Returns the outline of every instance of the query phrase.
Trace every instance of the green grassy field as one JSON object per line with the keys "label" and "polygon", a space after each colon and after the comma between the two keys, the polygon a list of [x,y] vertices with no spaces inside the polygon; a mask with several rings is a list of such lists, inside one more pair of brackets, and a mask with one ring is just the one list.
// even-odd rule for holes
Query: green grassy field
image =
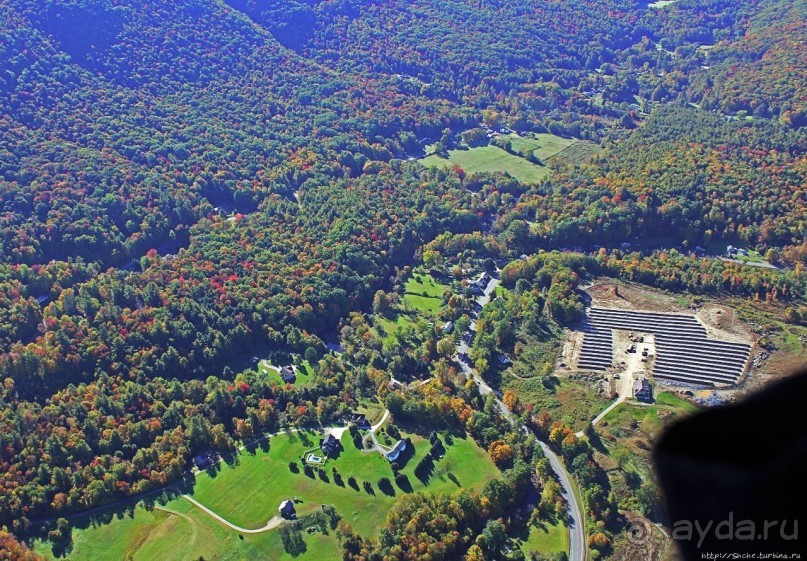
{"label": "green grassy field", "polygon": [[459,166],[467,173],[494,172],[505,172],[522,182],[529,183],[537,183],[552,173],[548,168],[536,165],[518,156],[513,155],[498,147],[490,145],[463,150],[451,150],[447,160],[436,155],[427,156],[421,160],[422,164],[432,167],[449,167],[455,164]]}
{"label": "green grassy field", "polygon": [[550,162],[557,161],[569,165],[578,165],[589,162],[593,157],[599,153],[600,147],[595,143],[588,141],[579,141],[565,148],[552,156]]}
{"label": "green grassy field", "polygon": [[414,326],[416,323],[414,314],[402,312],[396,312],[387,316],[376,316],[374,322],[383,332],[383,342],[388,345],[393,343],[395,339],[395,334],[401,329],[408,326]]}
{"label": "green grassy field", "polygon": [[514,134],[504,135],[501,138],[509,140],[513,149],[526,157],[530,153],[534,153],[542,162],[577,142],[575,139],[567,139],[556,135],[540,133],[527,136],[519,136]]}
{"label": "green grassy field", "polygon": [[553,523],[545,522],[540,527],[536,526],[531,526],[530,531],[526,539],[521,542],[521,549],[529,560],[530,552],[536,552],[549,555],[557,553],[569,551],[569,531],[567,527],[558,520]]}
{"label": "green grassy field", "polygon": [[666,413],[677,415],[684,415],[697,411],[697,407],[690,403],[670,393],[663,392],[658,395],[656,403],[652,405],[643,405],[629,401],[620,404],[607,414],[603,419],[603,426],[626,426],[634,422],[639,423],[642,429],[653,434],[659,431],[663,426],[662,416]]}
{"label": "green grassy field", "polygon": [[430,274],[416,273],[405,283],[405,293],[421,295],[430,297],[440,299],[449,287],[436,281]]}
{"label": "green grassy field", "polygon": [[[395,485],[394,495],[387,495],[378,488],[377,480],[382,476],[393,477],[389,463],[376,452],[365,453],[357,450],[347,432],[342,440],[344,451],[325,465],[328,481],[289,472],[288,464],[318,440],[318,435],[286,435],[272,438],[268,451],[243,452],[231,465],[224,464],[214,477],[207,473],[198,474],[193,497],[232,523],[249,528],[261,527],[276,514],[280,501],[291,496],[302,501],[296,505],[299,516],[315,511],[323,504],[332,504],[357,531],[365,535],[373,535],[397,496],[405,492]],[[148,510],[141,505],[133,511],[96,524],[80,517],[73,519],[73,545],[66,559],[102,561],[126,559],[139,560],[197,560],[201,556],[208,560],[265,559],[287,560],[293,558],[284,552],[279,532],[275,530],[258,534],[240,535],[215,520],[182,497],[175,497],[163,506],[170,511]],[[445,457],[437,462],[429,479],[423,482],[414,475],[414,466],[429,451],[429,442],[418,435],[411,435],[415,451],[401,471],[407,475],[413,492],[451,492],[459,488],[478,488],[500,473],[487,455],[472,439],[442,436],[447,450]],[[296,559],[327,560],[341,558],[334,535],[310,534],[302,532],[308,550]],[[50,559],[55,558],[52,546],[46,540],[34,543],[36,552]],[[350,474],[356,477],[361,490],[357,491],[346,483]],[[341,485],[335,482],[331,469],[335,466],[345,482]],[[374,495],[363,489],[363,481],[371,481]]]}
{"label": "green grassy field", "polygon": [[449,287],[436,281],[430,274],[416,273],[406,282],[400,308],[389,312],[385,316],[379,315],[375,316],[375,323],[383,330],[385,343],[390,344],[394,341],[395,333],[400,329],[406,326],[414,326],[419,318],[431,319],[441,308],[443,295]]}
{"label": "green grassy field", "polygon": [[329,531],[329,535],[301,533],[307,548],[304,554],[295,558],[286,553],[278,531],[241,536],[216,521],[183,498],[177,497],[158,509],[148,510],[140,505],[132,513],[115,518],[106,524],[73,528],[73,544],[66,556],[56,557],[50,543],[41,541],[33,543],[35,552],[47,559],[65,559],[69,561],[118,561],[122,560],[143,561],[169,560],[174,561],[196,561],[200,559],[230,561],[249,559],[269,559],[284,561],[295,559],[324,561],[341,559],[335,534]]}
{"label": "green grassy field", "polygon": [[444,294],[449,288],[448,286],[437,282],[431,275],[425,274],[416,274],[406,282],[403,297],[403,301],[405,309],[412,310],[427,314],[433,314],[437,312],[442,305],[442,299]]}
{"label": "green grassy field", "polygon": [[[304,361],[296,370],[296,378],[294,382],[295,385],[304,385],[309,383],[314,373],[311,364],[306,361]],[[261,360],[257,366],[259,373],[267,375],[272,380],[276,381],[278,384],[285,385],[285,383],[280,376],[279,372],[276,368],[265,366]]]}
{"label": "green grassy field", "polygon": [[[237,465],[225,466],[214,478],[206,473],[198,475],[193,498],[233,523],[246,528],[258,528],[276,514],[279,503],[290,495],[302,500],[298,509],[301,515],[313,510],[323,503],[332,504],[359,532],[370,535],[377,529],[379,512],[386,512],[395,497],[380,492],[377,483],[381,477],[394,477],[389,464],[378,452],[366,452],[357,450],[348,434],[342,437],[343,450],[336,458],[328,461],[324,467],[327,477],[327,482],[316,476],[312,479],[301,473],[291,473],[287,463],[297,460],[305,451],[318,444],[319,435],[292,435],[272,438],[268,453],[242,454]],[[435,492],[452,490],[458,487],[473,487],[495,476],[497,471],[485,452],[471,440],[455,439],[453,445],[447,447],[446,457],[438,463],[432,478],[425,484],[414,475],[415,464],[429,449],[428,442],[412,434],[415,455],[401,471],[407,475],[413,491]],[[361,490],[357,492],[346,483],[351,475],[355,476]],[[364,480],[373,485],[375,495],[368,494],[362,487]],[[334,466],[343,479],[342,485],[337,484],[332,474]],[[462,469],[466,465],[475,465],[473,470]],[[396,488],[395,495],[404,491]]]}

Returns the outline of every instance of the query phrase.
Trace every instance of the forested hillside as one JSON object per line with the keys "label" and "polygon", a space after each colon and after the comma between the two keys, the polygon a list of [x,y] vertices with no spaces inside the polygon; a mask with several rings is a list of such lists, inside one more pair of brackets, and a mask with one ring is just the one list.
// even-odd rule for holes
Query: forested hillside
{"label": "forested hillside", "polygon": [[801,245],[807,230],[805,219],[805,184],[807,140],[804,135],[765,121],[748,123],[728,122],[718,116],[683,107],[664,107],[654,112],[643,126],[595,164],[563,172],[537,195],[524,197],[518,206],[524,217],[538,224],[539,235],[548,243],[564,245],[570,239],[591,243],[613,243],[635,237],[668,236],[672,239],[687,241],[690,248],[716,240],[741,240],[747,244],[780,247]]}
{"label": "forested hillside", "polygon": [[[573,293],[578,277],[607,274],[675,291],[746,298],[790,306],[788,321],[800,321],[805,299],[807,147],[805,8],[798,0],[681,0],[659,10],[635,0],[281,0],[172,0],[0,0],[0,379],[0,550],[27,555],[2,526],[24,539],[36,521],[75,513],[179,482],[200,451],[230,451],[264,431],[334,423],[362,398],[377,397],[395,376],[429,372],[442,354],[429,347],[415,360],[388,355],[365,360],[361,344],[380,346],[366,327],[356,353],[328,354],[326,344],[357,336],[352,325],[424,255],[423,247],[450,234],[469,234],[455,252],[506,260],[572,245],[589,255],[558,259],[565,274],[547,302],[553,320],[573,322],[581,309]],[[584,158],[559,151],[543,161],[503,143],[508,155],[541,167],[547,179],[523,184],[506,173],[470,173],[453,163],[437,170],[420,164],[429,146],[470,150],[466,138],[483,145],[514,130],[522,140],[541,134],[585,152]],[[304,387],[271,382],[253,370],[258,358],[293,354],[312,363],[312,383]],[[759,270],[693,256],[696,245],[741,243],[770,256],[781,269]],[[404,536],[399,518],[451,506],[422,498],[397,506],[388,522],[389,536]],[[650,249],[641,253],[596,251],[639,236]],[[461,383],[445,383],[471,411],[485,403]],[[534,260],[504,269],[513,281],[534,277]],[[484,516],[486,495],[464,496],[471,516]],[[452,545],[453,560],[476,546],[470,534]],[[506,477],[515,490],[524,482],[518,465]],[[377,553],[389,545],[375,540],[366,550]],[[360,550],[363,542],[345,530],[345,537]],[[485,525],[480,517],[470,525],[478,535]]]}

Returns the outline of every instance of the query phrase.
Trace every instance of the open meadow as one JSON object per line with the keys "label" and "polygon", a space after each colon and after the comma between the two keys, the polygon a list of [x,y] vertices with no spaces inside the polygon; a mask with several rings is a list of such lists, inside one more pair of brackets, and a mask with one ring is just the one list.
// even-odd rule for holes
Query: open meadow
{"label": "open meadow", "polygon": [[510,141],[512,149],[517,152],[526,157],[531,153],[542,161],[556,154],[578,142],[577,140],[546,133],[534,133],[526,136],[521,136],[516,134],[502,135],[500,138]]}
{"label": "open meadow", "polygon": [[426,157],[420,161],[425,165],[432,167],[441,167],[445,168],[457,165],[469,174],[485,172],[493,173],[497,172],[506,173],[524,183],[536,183],[549,176],[551,172],[548,168],[534,164],[523,158],[509,153],[496,146],[490,145],[461,150],[450,150],[448,160],[434,154]]}
{"label": "open meadow", "polygon": [[[287,561],[296,558],[286,552],[278,530],[257,534],[239,534],[215,520],[182,497],[175,497],[164,504],[146,508],[143,503],[94,526],[87,517],[77,518],[72,531],[72,545],[68,552],[55,551],[48,541],[39,541],[34,544],[35,552],[47,559],[110,561],[130,560],[139,561],[169,560],[174,561],[196,561],[200,559],[230,561],[246,559],[270,559],[280,561]],[[306,552],[295,559],[328,560],[339,560],[337,541],[334,532],[304,534]]]}
{"label": "open meadow", "polygon": [[530,525],[528,533],[524,532],[525,536],[517,536],[520,540],[521,549],[528,558],[534,552],[538,552],[545,555],[549,555],[568,552],[569,548],[569,531],[565,524],[556,519],[552,521],[543,521],[538,525]]}
{"label": "open meadow", "polygon": [[406,282],[401,302],[394,308],[381,315],[377,315],[375,319],[376,325],[380,330],[386,344],[393,343],[397,332],[404,327],[408,326],[413,327],[420,320],[432,319],[440,310],[443,305],[443,295],[450,290],[450,286],[437,282],[430,274],[416,273]]}
{"label": "open meadow", "polygon": [[[318,511],[323,504],[333,505],[360,535],[372,536],[397,496],[410,492],[449,493],[461,488],[480,488],[499,473],[487,454],[470,438],[444,434],[445,456],[436,462],[428,477],[418,478],[413,469],[430,449],[429,441],[418,435],[409,435],[414,449],[399,462],[407,483],[402,486],[396,482],[389,462],[378,452],[358,450],[348,432],[341,438],[342,450],[325,464],[321,473],[315,468],[310,477],[300,469],[299,458],[307,451],[318,446],[320,435],[311,431],[275,436],[266,444],[244,451],[233,458],[197,475],[191,497],[234,525],[249,529],[261,528],[276,515],[280,502],[288,498],[294,499],[298,517]],[[127,508],[91,517],[78,517],[73,522],[72,545],[66,555],[48,541],[35,542],[35,551],[49,558],[108,560],[197,559],[235,559],[254,558],[289,559],[277,529],[241,536],[178,494],[172,493],[170,497],[149,505],[133,503]],[[334,533],[302,532],[307,551],[297,559],[339,559]],[[379,485],[381,477],[388,477],[393,485],[383,490]],[[289,462],[297,463],[296,473],[290,470]]]}

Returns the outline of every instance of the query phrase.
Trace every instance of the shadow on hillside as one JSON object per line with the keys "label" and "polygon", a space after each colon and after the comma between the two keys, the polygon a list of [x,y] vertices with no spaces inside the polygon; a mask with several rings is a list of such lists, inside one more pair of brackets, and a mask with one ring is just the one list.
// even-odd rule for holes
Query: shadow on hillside
{"label": "shadow on hillside", "polygon": [[128,499],[84,514],[79,514],[72,516],[63,516],[68,519],[69,525],[62,537],[58,538],[58,532],[48,535],[58,528],[56,519],[40,523],[33,522],[26,537],[41,540],[49,545],[53,556],[57,558],[65,558],[73,552],[73,530],[83,530],[107,525],[115,521],[134,517],[139,507],[148,512],[161,509],[169,502],[185,494],[193,493],[194,481],[191,477],[178,483],[171,488]]}

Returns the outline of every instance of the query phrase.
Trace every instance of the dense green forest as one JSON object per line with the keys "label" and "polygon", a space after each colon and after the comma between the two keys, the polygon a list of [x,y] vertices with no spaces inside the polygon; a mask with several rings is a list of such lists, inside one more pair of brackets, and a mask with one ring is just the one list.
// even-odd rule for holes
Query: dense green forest
{"label": "dense green forest", "polygon": [[[633,0],[335,0],[179,0],[168,3],[125,0],[0,0],[0,379],[0,525],[24,538],[31,522],[92,508],[179,480],[195,454],[208,449],[231,450],[254,435],[281,427],[329,424],[392,377],[431,371],[439,353],[429,348],[417,357],[399,346],[381,351],[353,338],[379,290],[390,290],[417,258],[464,252],[510,262],[501,273],[507,287],[528,283],[546,290],[488,311],[494,335],[475,344],[479,359],[515,344],[507,319],[519,305],[547,313],[560,325],[574,321],[582,308],[575,291],[580,278],[608,275],[680,292],[740,297],[789,306],[788,322],[803,318],[807,253],[807,68],[803,36],[807,14],[798,0],[681,0],[661,10]],[[506,174],[469,174],[457,166],[432,170],[415,161],[433,141],[447,147],[479,126],[589,141],[597,155],[582,162],[548,161],[549,179],[523,185]],[[451,507],[437,499],[417,498],[397,506],[381,541],[367,541],[340,528],[348,558],[379,555],[405,534],[400,519]],[[244,368],[251,356],[303,354],[315,364],[314,382],[305,388],[279,386]],[[741,243],[769,257],[781,269],[759,269],[695,256],[696,245]],[[467,504],[466,523],[479,535],[509,506],[506,494],[490,509],[491,493],[457,498]],[[446,558],[490,555],[464,535],[444,550]],[[11,533],[0,531],[0,550],[15,558],[27,555]],[[479,410],[482,400],[447,381],[446,387]],[[351,350],[339,358],[326,353],[326,343],[340,339]],[[639,239],[643,252],[598,250]],[[505,483],[514,494],[525,477],[515,466]],[[574,256],[549,252],[566,246],[582,246]],[[533,450],[519,449],[516,456],[529,463]],[[438,531],[423,542],[446,540]]]}

